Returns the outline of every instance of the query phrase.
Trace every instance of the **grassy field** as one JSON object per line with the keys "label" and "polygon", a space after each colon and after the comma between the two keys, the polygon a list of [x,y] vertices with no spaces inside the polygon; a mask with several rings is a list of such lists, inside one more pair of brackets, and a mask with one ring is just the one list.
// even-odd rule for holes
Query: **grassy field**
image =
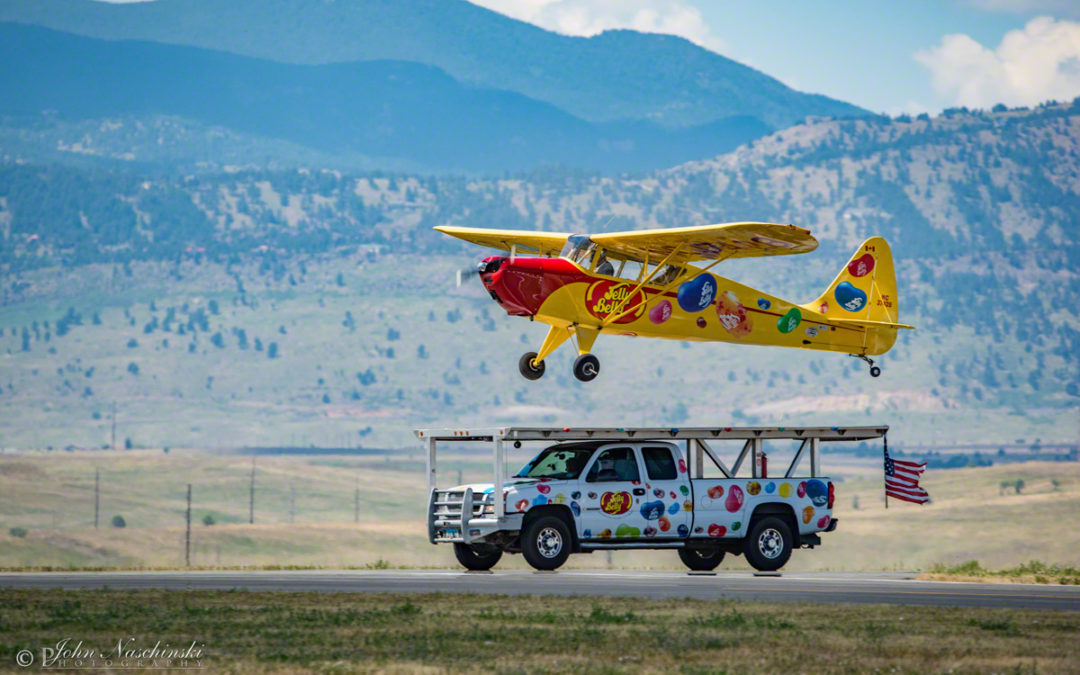
{"label": "grassy field", "polygon": [[215,672],[462,672],[466,671],[580,673],[643,672],[661,673],[778,672],[976,672],[1063,673],[1080,671],[1080,616],[1073,613],[909,607],[745,603],[722,601],[515,597],[456,595],[383,595],[144,591],[137,594],[116,591],[84,592],[0,590],[0,623],[5,629],[0,648],[0,670],[16,673],[15,653],[30,648],[40,660],[41,647],[51,647],[64,637],[83,641],[84,647],[110,652],[120,637],[134,637],[134,647],[151,647],[158,640],[174,646],[195,643],[204,666]]}
{"label": "grassy field", "polygon": [[[184,565],[185,485],[192,483],[192,566],[456,567],[450,547],[428,545],[425,535],[423,465],[419,456],[259,456],[255,462],[255,524],[249,524],[251,457],[204,452],[139,450],[123,452],[33,452],[0,456],[0,567],[172,567]],[[1032,562],[1080,568],[1080,479],[1080,463],[1040,462],[929,472],[923,481],[935,501],[922,507],[893,501],[886,510],[881,493],[880,462],[828,454],[824,465],[837,482],[838,530],[824,537],[823,547],[796,552],[787,570],[932,570],[936,564],[952,567],[974,559],[990,571]],[[572,556],[569,567],[681,568],[676,555],[668,550]],[[440,465],[439,485],[468,481],[490,481],[488,456],[456,454]],[[95,470],[101,478],[99,528],[93,528]],[[742,557],[729,557],[721,569],[748,569]],[[499,567],[525,568],[521,556],[508,556]],[[1021,494],[1000,484],[1024,480]],[[125,528],[111,527],[113,516],[123,517]],[[524,459],[527,447],[513,455]]]}

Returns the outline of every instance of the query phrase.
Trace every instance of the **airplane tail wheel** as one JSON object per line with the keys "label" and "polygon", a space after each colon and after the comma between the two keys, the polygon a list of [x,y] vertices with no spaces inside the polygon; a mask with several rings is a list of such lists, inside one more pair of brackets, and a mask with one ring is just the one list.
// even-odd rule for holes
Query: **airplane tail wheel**
{"label": "airplane tail wheel", "polygon": [[574,375],[581,381],[586,382],[590,381],[596,378],[599,373],[600,367],[598,358],[591,354],[585,354],[578,357],[575,361],[573,368]]}
{"label": "airplane tail wheel", "polygon": [[875,378],[880,376],[881,372],[880,368],[876,366],[872,366],[870,369],[870,375]]}
{"label": "airplane tail wheel", "polygon": [[543,361],[538,362],[534,364],[534,360],[537,356],[537,352],[528,352],[523,354],[519,361],[519,370],[523,377],[529,380],[537,380],[543,376],[546,367]]}

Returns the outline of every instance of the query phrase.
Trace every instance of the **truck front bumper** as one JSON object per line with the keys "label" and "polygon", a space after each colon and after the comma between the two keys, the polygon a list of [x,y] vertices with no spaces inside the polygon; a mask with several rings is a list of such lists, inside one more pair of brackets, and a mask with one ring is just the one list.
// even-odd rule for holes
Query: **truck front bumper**
{"label": "truck front bumper", "polygon": [[498,519],[489,514],[483,514],[484,507],[491,504],[490,495],[482,496],[480,500],[475,500],[471,489],[467,489],[462,492],[455,492],[447,490],[433,490],[429,498],[428,515],[428,535],[430,543],[459,543],[470,544],[482,542],[498,532],[510,531],[515,533],[520,531],[523,514],[506,515]]}

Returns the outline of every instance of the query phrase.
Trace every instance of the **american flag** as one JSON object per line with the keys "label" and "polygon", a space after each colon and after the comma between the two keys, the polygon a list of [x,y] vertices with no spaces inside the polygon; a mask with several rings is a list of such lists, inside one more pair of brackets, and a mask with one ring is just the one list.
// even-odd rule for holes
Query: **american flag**
{"label": "american flag", "polygon": [[929,502],[930,498],[926,490],[919,486],[919,478],[925,472],[926,462],[919,464],[912,462],[900,460],[895,460],[890,457],[886,445],[884,453],[885,488],[886,496],[920,504]]}

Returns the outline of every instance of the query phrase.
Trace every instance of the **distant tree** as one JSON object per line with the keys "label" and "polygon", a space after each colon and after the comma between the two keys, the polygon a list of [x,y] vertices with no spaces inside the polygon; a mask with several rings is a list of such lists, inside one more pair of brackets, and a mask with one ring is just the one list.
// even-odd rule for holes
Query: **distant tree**
{"label": "distant tree", "polygon": [[428,359],[428,353],[424,344],[419,344],[417,351],[417,357],[420,359]]}
{"label": "distant tree", "polygon": [[213,299],[208,303],[208,308],[211,314],[215,315],[219,315],[220,311],[218,301]]}
{"label": "distant tree", "polygon": [[274,359],[278,357],[278,346],[276,342],[270,342],[267,349],[267,355],[269,359]]}
{"label": "distant tree", "polygon": [[223,335],[219,332],[215,332],[211,338],[211,343],[215,346],[219,348],[223,348],[225,347]]}
{"label": "distant tree", "polygon": [[322,402],[325,404],[329,404],[331,401],[330,397],[328,393],[324,393],[322,397]]}
{"label": "distant tree", "polygon": [[206,514],[202,519],[204,526],[211,526],[215,525],[216,521],[212,514]]}
{"label": "distant tree", "polygon": [[140,370],[138,365],[134,362],[130,362],[127,367],[127,371],[133,375],[139,375]]}
{"label": "distant tree", "polygon": [[336,276],[335,282],[337,286],[341,287],[345,287],[345,282],[344,278],[343,273],[339,272]]}
{"label": "distant tree", "polygon": [[391,327],[387,332],[387,341],[395,341],[400,339],[401,335],[399,331]]}
{"label": "distant tree", "polygon": [[99,312],[94,312],[92,316],[92,324],[95,325],[101,325],[102,323]]}
{"label": "distant tree", "polygon": [[130,338],[126,345],[129,349],[137,348],[138,344],[137,340],[134,338]]}
{"label": "distant tree", "polygon": [[129,450],[134,448],[134,445],[130,437],[126,437],[125,440],[124,445],[125,449]]}
{"label": "distant tree", "polygon": [[122,515],[114,515],[111,521],[112,527],[116,528],[121,529],[126,527],[126,522]]}
{"label": "distant tree", "polygon": [[27,328],[24,326],[22,330],[21,337],[21,348],[23,352],[30,352],[30,334]]}
{"label": "distant tree", "polygon": [[257,351],[263,351],[263,344],[261,340],[262,339],[256,338],[254,340],[254,349]]}

